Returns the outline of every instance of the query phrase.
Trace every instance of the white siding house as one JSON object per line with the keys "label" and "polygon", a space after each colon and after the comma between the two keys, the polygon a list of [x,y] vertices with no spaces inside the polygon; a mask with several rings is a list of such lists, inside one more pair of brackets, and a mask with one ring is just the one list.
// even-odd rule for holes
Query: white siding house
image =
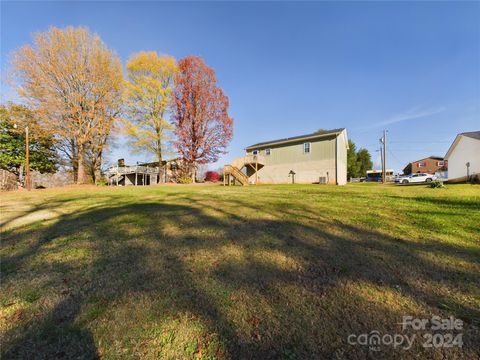
{"label": "white siding house", "polygon": [[467,180],[467,172],[469,176],[480,174],[480,131],[476,131],[474,132],[467,132],[458,134],[447,152],[445,156],[445,160],[448,160],[448,180],[453,182],[458,181],[463,181]]}

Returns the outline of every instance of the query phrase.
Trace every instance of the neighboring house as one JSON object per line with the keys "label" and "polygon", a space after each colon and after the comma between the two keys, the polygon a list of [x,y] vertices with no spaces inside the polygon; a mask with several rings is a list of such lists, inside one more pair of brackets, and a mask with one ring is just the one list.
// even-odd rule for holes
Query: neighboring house
{"label": "neighboring house", "polygon": [[258,143],[247,147],[245,156],[234,160],[231,164],[224,167],[225,183],[238,182],[242,184],[263,183],[323,183],[343,185],[347,183],[347,160],[348,140],[346,128],[325,131],[299,136]]}
{"label": "neighboring house", "polygon": [[106,173],[108,179],[111,185],[125,186],[134,185],[138,186],[149,185],[153,185],[159,183],[176,182],[184,164],[178,157],[177,159],[166,160],[162,161],[162,167],[160,170],[157,162],[144,163],[130,166],[124,164],[123,159],[120,159],[117,166],[109,168]]}
{"label": "neighboring house", "polygon": [[475,175],[479,176],[480,172],[480,131],[476,131],[474,132],[466,132],[458,134],[446,154],[445,159],[449,161],[448,172],[448,181],[456,182],[466,181],[468,177]]}
{"label": "neighboring house", "polygon": [[[184,175],[185,171],[185,165],[184,161],[180,158],[173,158],[175,159],[163,160],[162,163],[162,168],[159,174],[158,183],[168,183],[177,182],[179,176]],[[158,162],[149,162],[151,163],[138,164],[144,166],[154,167],[158,168]]]}
{"label": "neighboring house", "polygon": [[413,173],[423,173],[434,174],[439,171],[446,171],[448,162],[441,157],[435,156],[431,156],[426,158],[409,163],[403,170],[404,175],[409,175]]}

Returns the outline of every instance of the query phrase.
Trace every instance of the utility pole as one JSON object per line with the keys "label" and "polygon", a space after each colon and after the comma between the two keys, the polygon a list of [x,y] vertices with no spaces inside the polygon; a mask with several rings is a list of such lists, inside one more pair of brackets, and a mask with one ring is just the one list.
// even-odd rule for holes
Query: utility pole
{"label": "utility pole", "polygon": [[386,135],[387,131],[385,130],[384,130],[383,139],[383,183],[386,183],[386,172],[387,174],[386,166],[387,162],[386,161],[386,144],[387,140]]}
{"label": "utility pole", "polygon": [[382,157],[381,156],[382,164],[382,181],[385,185],[386,181],[386,135],[387,131],[385,129],[383,132],[383,136],[380,140],[381,144],[383,145],[380,149],[380,150]]}
{"label": "utility pole", "polygon": [[[381,159],[381,163],[382,179],[382,184],[383,182],[384,167],[383,156],[383,150],[382,145],[379,150],[376,150],[380,152]],[[382,139],[379,140],[382,141]]]}
{"label": "utility pole", "polygon": [[26,187],[29,192],[31,190],[31,186],[29,170],[29,130],[28,126],[25,127],[26,147],[26,180],[25,178],[26,183]]}

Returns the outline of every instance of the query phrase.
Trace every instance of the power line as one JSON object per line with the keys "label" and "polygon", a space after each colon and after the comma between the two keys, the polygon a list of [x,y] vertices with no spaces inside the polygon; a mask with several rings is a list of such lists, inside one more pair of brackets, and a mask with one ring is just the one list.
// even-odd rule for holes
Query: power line
{"label": "power line", "polygon": [[[399,149],[395,148],[394,151],[408,151],[413,152],[418,151],[416,152],[421,151],[438,152],[439,152],[438,149],[433,149],[433,150],[430,148],[424,148],[406,149]],[[446,152],[444,151],[439,151],[442,152]]]}
{"label": "power line", "polygon": [[392,141],[389,143],[413,143],[428,144],[447,143],[451,143],[451,141],[417,141]]}
{"label": "power line", "polygon": [[396,161],[400,164],[404,163],[396,157],[393,152],[389,149],[389,152]]}

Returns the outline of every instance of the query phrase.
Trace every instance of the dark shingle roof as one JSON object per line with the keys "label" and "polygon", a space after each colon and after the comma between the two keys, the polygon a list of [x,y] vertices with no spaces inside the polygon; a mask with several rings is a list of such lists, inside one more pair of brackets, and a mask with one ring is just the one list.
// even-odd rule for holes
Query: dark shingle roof
{"label": "dark shingle roof", "polygon": [[431,156],[417,160],[413,161],[409,163],[408,164],[405,168],[405,169],[410,165],[414,163],[429,159],[441,160],[445,160],[444,159],[443,157],[431,155]]}
{"label": "dark shingle roof", "polygon": [[468,137],[475,139],[480,140],[480,131],[475,131],[473,132],[468,132],[460,133],[459,135],[465,136]]}
{"label": "dark shingle roof", "polygon": [[337,129],[329,130],[318,132],[292,137],[285,138],[269,141],[257,143],[246,147],[246,149],[249,149],[257,147],[262,147],[267,145],[288,142],[299,141],[304,139],[317,138],[333,135],[337,135],[344,130],[346,129],[344,128],[341,128]]}
{"label": "dark shingle roof", "polygon": [[443,157],[439,156],[432,155],[428,157],[423,159],[417,160],[418,161],[429,159],[441,160],[445,159]]}

